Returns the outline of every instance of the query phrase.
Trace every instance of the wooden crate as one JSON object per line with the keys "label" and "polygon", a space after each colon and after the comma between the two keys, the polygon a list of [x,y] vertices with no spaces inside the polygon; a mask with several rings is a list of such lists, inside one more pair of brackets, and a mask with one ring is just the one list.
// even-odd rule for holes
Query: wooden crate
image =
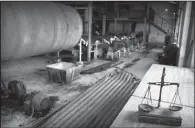
{"label": "wooden crate", "polygon": [[75,64],[71,63],[64,62],[60,62],[58,63],[57,63],[46,66],[47,71],[49,79],[49,80],[53,82],[68,83],[72,81],[78,77],[79,77],[81,70],[82,65],[81,67],[81,65],[77,66]]}

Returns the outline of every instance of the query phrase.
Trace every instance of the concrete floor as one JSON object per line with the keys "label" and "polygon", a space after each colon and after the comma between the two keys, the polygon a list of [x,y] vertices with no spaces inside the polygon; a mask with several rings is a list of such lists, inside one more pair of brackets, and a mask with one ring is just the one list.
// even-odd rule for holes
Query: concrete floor
{"label": "concrete floor", "polygon": [[[88,75],[80,75],[80,77],[69,84],[49,83],[47,75],[45,69],[46,64],[47,66],[47,59],[44,57],[32,57],[29,58],[13,61],[1,63],[1,75],[6,85],[9,81],[14,80],[19,80],[24,82],[27,88],[27,94],[35,90],[43,92],[49,96],[58,96],[59,100],[54,104],[53,109],[72,100],[89,88],[95,82],[111,72],[116,68],[111,68],[105,71],[100,72]],[[125,62],[116,67],[123,67],[127,63],[131,63],[133,59],[140,58],[134,65],[130,67],[125,69],[125,70],[134,74],[141,79],[152,64],[157,63],[157,54],[163,51],[160,49],[152,49],[146,54],[135,52],[131,53],[128,57],[123,57],[119,59]],[[1,127],[18,127],[19,124],[23,123],[29,119],[23,112],[22,108],[18,106],[12,106],[7,103],[7,105],[2,105],[1,110],[2,115],[1,122]],[[91,63],[85,66],[84,69],[87,69],[107,62],[109,61],[103,60],[96,60]]]}

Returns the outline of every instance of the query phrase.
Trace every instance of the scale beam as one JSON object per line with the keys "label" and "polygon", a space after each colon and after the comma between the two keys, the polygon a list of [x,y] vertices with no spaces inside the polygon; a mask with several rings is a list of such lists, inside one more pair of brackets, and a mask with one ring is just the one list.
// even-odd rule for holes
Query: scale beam
{"label": "scale beam", "polygon": [[[179,83],[173,82],[164,82],[164,78],[166,74],[165,73],[165,66],[163,69],[161,80],[161,82],[151,82],[147,83],[149,84],[148,88],[146,92],[149,91],[148,93],[150,93],[151,95],[150,89],[150,85],[155,85],[160,86],[160,90],[159,94],[158,105],[157,107],[150,106],[147,102],[147,104],[142,104],[142,103],[138,106],[139,110],[138,119],[140,122],[157,123],[169,125],[180,126],[182,121],[182,119],[179,113],[175,111],[179,111],[183,108],[182,106],[178,88],[179,88]],[[160,108],[161,98],[162,92],[162,88],[165,86],[173,86],[171,85],[175,85],[177,86],[177,90],[169,107],[169,109],[165,108]],[[177,96],[179,97],[180,102],[181,106],[174,106]],[[143,100],[145,97],[144,95],[144,97]]]}

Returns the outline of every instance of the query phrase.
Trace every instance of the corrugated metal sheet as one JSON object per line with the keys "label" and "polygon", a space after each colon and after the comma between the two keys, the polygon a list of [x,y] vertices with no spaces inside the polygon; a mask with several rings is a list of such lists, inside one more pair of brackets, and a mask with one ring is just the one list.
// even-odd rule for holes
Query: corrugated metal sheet
{"label": "corrugated metal sheet", "polygon": [[138,85],[140,81],[139,79],[132,74],[124,71],[120,71],[122,72],[117,73],[112,76],[108,76],[94,84],[93,86],[66,106],[62,108],[49,117],[47,120],[42,121],[42,124],[36,125],[33,126],[36,127],[57,127],[70,128],[74,128],[81,127],[79,128],[95,127],[106,128],[110,126],[123,107],[127,101],[131,96]]}
{"label": "corrugated metal sheet", "polygon": [[125,61],[121,61],[115,60],[117,61],[113,61],[97,66],[98,67],[93,67],[89,69],[82,71],[81,74],[91,74],[95,73],[108,69],[116,66],[123,63]]}

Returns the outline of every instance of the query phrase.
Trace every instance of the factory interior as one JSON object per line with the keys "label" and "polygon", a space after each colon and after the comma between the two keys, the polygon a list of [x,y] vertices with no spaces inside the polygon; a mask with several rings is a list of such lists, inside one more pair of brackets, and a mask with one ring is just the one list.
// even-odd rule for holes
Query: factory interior
{"label": "factory interior", "polygon": [[189,1],[44,1],[40,2],[36,1],[27,2],[5,1],[1,3],[1,127],[34,128],[45,127],[56,128],[60,127],[65,128],[147,128],[177,128],[194,127],[194,45],[195,2]]}

